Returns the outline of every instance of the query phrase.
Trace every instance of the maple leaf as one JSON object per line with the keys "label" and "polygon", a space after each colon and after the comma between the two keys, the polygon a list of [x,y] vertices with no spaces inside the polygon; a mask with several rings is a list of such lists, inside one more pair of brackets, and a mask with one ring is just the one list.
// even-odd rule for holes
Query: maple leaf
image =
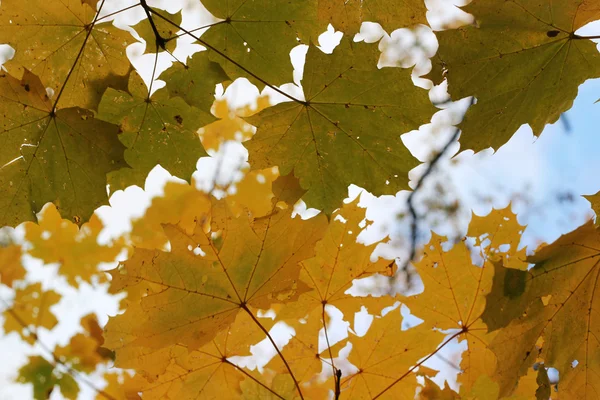
{"label": "maple leaf", "polygon": [[115,400],[140,400],[141,398],[138,393],[132,378],[126,374],[120,375],[112,373],[110,374],[105,374],[104,377],[108,385],[96,396],[96,400],[104,400],[109,396]]}
{"label": "maple leaf", "polygon": [[419,394],[419,400],[456,400],[460,399],[459,394],[454,391],[448,386],[447,382],[444,382],[444,388],[440,388],[437,384],[427,377],[425,377],[425,384]]}
{"label": "maple leaf", "polygon": [[79,393],[79,387],[77,383],[71,375],[58,373],[53,365],[42,357],[38,356],[30,356],[28,361],[19,371],[19,376],[18,381],[21,383],[31,383],[33,386],[33,398],[37,400],[44,400],[49,399],[56,385],[58,386],[62,395],[68,399],[76,399]]}
{"label": "maple leaf", "polygon": [[63,363],[68,362],[70,367],[77,370],[90,373],[94,371],[98,365],[111,358],[111,353],[100,346],[104,343],[101,329],[94,314],[88,314],[81,319],[81,324],[86,333],[78,333],[74,335],[66,346],[58,346],[54,352],[54,356]]}
{"label": "maple leaf", "polygon": [[178,97],[169,98],[166,89],[159,89],[149,97],[148,89],[138,73],[131,73],[128,92],[112,89],[106,91],[99,106],[98,118],[119,125],[122,132],[118,137],[126,147],[125,159],[131,168],[126,168],[110,174],[109,179],[111,190],[122,189],[130,185],[142,186],[150,170],[159,164],[172,174],[189,180],[196,167],[197,158],[206,155],[198,136],[197,131],[200,127],[214,120],[211,115],[191,107]]}
{"label": "maple leaf", "polygon": [[342,380],[342,392],[345,397],[355,399],[390,398],[414,398],[417,385],[416,374],[410,372],[415,370],[419,360],[435,350],[445,335],[434,330],[415,327],[404,331],[400,330],[402,319],[399,309],[388,312],[384,317],[375,317],[367,334],[361,337],[354,335],[348,340],[352,343],[352,349],[348,359],[359,371]]}
{"label": "maple leaf", "polygon": [[[539,356],[549,366],[556,368],[560,375],[560,397],[568,399],[594,398],[600,388],[596,380],[589,377],[599,371],[597,360],[600,349],[596,316],[598,306],[595,294],[597,278],[600,271],[598,263],[600,235],[590,222],[570,233],[562,236],[552,244],[542,248],[527,260],[536,265],[517,280],[521,286],[518,291],[510,290],[514,280],[505,280],[505,285],[496,285],[496,296],[506,298],[505,308],[517,318],[506,318],[494,326],[498,332],[492,347],[499,360],[499,373],[505,378],[506,386],[501,388],[503,393],[508,391],[520,374],[524,375],[527,367]],[[572,365],[577,360],[577,366]]]}
{"label": "maple leaf", "polygon": [[251,138],[254,133],[254,127],[241,118],[250,116],[270,106],[269,96],[261,96],[257,98],[257,104],[256,109],[252,109],[248,106],[238,109],[230,109],[226,99],[225,98],[216,100],[213,105],[211,111],[219,120],[205,126],[200,129],[200,134],[203,145],[207,150],[210,149],[217,151],[222,143],[229,140],[235,140],[241,142],[245,141]]}
{"label": "maple leaf", "polygon": [[458,399],[473,400],[483,400],[487,399],[494,400],[498,399],[503,400],[530,400],[535,393],[537,400],[547,400],[551,398],[550,386],[546,369],[542,366],[536,371],[532,368],[528,374],[519,381],[519,386],[511,396],[499,396],[499,385],[492,379],[485,375],[478,377],[470,393],[461,397],[460,395],[448,387],[446,381],[443,389],[442,389],[426,377],[425,380],[426,384],[420,393],[420,400],[454,400]]}
{"label": "maple leaf", "polygon": [[[180,97],[189,105],[197,108],[202,111],[209,112],[214,101],[215,91],[215,85],[222,82],[230,80],[219,64],[209,60],[208,53],[204,51],[195,54],[184,64],[177,62],[160,75],[161,79],[167,82],[166,87],[171,97]],[[219,118],[223,118],[226,116],[214,114]],[[205,145],[205,148],[211,148]]]}
{"label": "maple leaf", "polygon": [[77,287],[80,280],[92,283],[92,278],[103,278],[98,273],[98,264],[104,262],[114,262],[122,247],[117,243],[106,245],[99,245],[97,239],[104,226],[98,216],[94,214],[89,222],[79,228],[76,224],[61,218],[55,206],[49,203],[38,215],[38,224],[29,222],[24,224],[25,232],[25,239],[33,246],[26,252],[32,256],[40,259],[47,263],[59,263],[59,273],[65,277],[70,285]]}
{"label": "maple leaf", "polygon": [[409,27],[418,24],[427,24],[425,3],[421,0],[407,0],[400,2],[396,2],[389,0],[319,0],[319,4],[318,17],[332,24],[334,28],[340,30],[349,35],[359,33],[362,22],[375,22],[380,24],[386,32],[391,32],[396,29],[400,28]]}
{"label": "maple leaf", "polygon": [[213,15],[222,20],[213,24],[202,36],[200,43],[209,46],[211,59],[220,63],[230,77],[244,76],[261,88],[267,83],[276,86],[291,81],[293,69],[289,57],[290,50],[299,44],[298,39],[306,43],[311,39],[315,41],[320,33],[326,30],[326,24],[317,22],[317,0],[293,0],[289,1],[255,0],[233,0],[224,2],[220,0],[204,0],[202,3]]}
{"label": "maple leaf", "polygon": [[407,172],[417,164],[399,136],[428,121],[435,110],[429,101],[427,93],[413,84],[408,70],[397,68],[377,68],[379,52],[375,46],[343,39],[332,55],[326,55],[314,46],[309,47],[304,73],[303,84],[306,102],[286,102],[267,109],[247,120],[258,128],[256,135],[244,144],[249,149],[249,162],[254,170],[277,165],[282,176],[293,172],[307,192],[303,198],[309,206],[331,213],[347,195],[347,189],[350,184],[355,184],[377,195],[394,193],[407,186]]}
{"label": "maple leaf", "polygon": [[600,218],[598,217],[600,214],[600,192],[597,193],[593,195],[582,196],[591,203],[591,205],[592,209],[596,215],[595,224],[597,227],[600,223]]}
{"label": "maple leaf", "polygon": [[[519,265],[518,256],[524,255],[524,249],[520,251],[513,237],[518,237],[523,228],[517,221],[509,206],[502,210],[495,210],[486,217],[473,217],[467,236],[475,238],[476,253],[481,260],[482,266],[476,265],[473,261],[470,247],[463,241],[456,243],[451,250],[445,252],[442,246],[442,238],[434,234],[429,244],[425,248],[422,260],[414,264],[426,289],[420,294],[408,297],[403,301],[417,317],[425,320],[423,327],[432,327],[444,331],[452,332],[452,338],[467,342],[467,349],[463,356],[461,365],[462,371],[457,380],[462,384],[461,392],[469,393],[480,374],[493,375],[495,371],[496,357],[489,346],[496,333],[489,333],[482,317],[487,307],[497,307],[496,302],[490,302],[489,294],[493,290],[494,268],[493,263],[508,260]],[[500,251],[502,245],[511,244],[510,250]]]}
{"label": "maple leaf", "polygon": [[25,278],[26,272],[21,262],[22,251],[20,246],[11,244],[5,247],[0,246],[0,283],[12,287],[14,280],[21,280]]}
{"label": "maple leaf", "polygon": [[[315,247],[316,255],[309,259],[299,262],[302,270],[299,278],[314,290],[304,295],[309,298],[303,308],[308,313],[312,307],[328,305],[333,305],[345,313],[350,314],[352,304],[357,302],[357,298],[346,292],[352,287],[354,280],[364,278],[377,273],[388,276],[393,276],[395,269],[395,262],[381,258],[373,262],[370,258],[379,242],[369,245],[357,244],[357,239],[362,230],[361,225],[365,219],[366,209],[359,207],[360,195],[352,202],[346,204],[332,215],[330,224],[323,238]],[[363,298],[359,298],[358,302],[364,302]],[[360,311],[359,307],[352,312]]]}
{"label": "maple leaf", "polygon": [[118,335],[125,332],[114,332],[111,327],[123,319],[134,319],[138,322],[131,332],[137,345],[159,347],[178,342],[192,348],[198,348],[209,341],[219,332],[231,324],[240,311],[250,312],[248,307],[266,309],[273,303],[289,301],[295,296],[299,271],[298,262],[312,255],[312,246],[320,237],[326,217],[317,217],[306,221],[290,218],[291,210],[285,210],[260,220],[250,221],[246,216],[236,217],[226,215],[220,221],[221,234],[211,231],[206,222],[210,215],[199,216],[195,231],[191,235],[176,226],[166,226],[165,231],[171,244],[171,252],[152,251],[137,249],[131,258],[121,267],[119,281],[122,289],[138,293],[137,285],[146,289],[148,295],[136,300],[141,302],[142,311],[135,315],[128,311],[110,320],[106,330],[108,335]]}
{"label": "maple leaf", "polygon": [[[389,276],[393,275],[394,269],[393,261],[382,259],[372,262],[370,257],[378,243],[367,246],[357,242],[357,238],[362,230],[361,224],[365,219],[365,209],[358,206],[359,197],[352,202],[346,204],[332,215],[329,225],[323,237],[316,245],[314,257],[300,262],[301,269],[300,280],[312,290],[301,295],[295,304],[287,304],[277,312],[277,320],[282,321],[294,328],[295,334],[281,352],[288,365],[294,373],[295,378],[306,385],[305,391],[312,390],[315,395],[324,388],[328,391],[334,386],[328,381],[320,383],[315,375],[319,374],[324,362],[335,368],[332,351],[319,351],[319,331],[323,329],[326,336],[329,323],[326,306],[334,306],[348,316],[352,316],[366,306],[369,312],[378,313],[385,307],[394,302],[390,300],[370,297],[357,297],[346,293],[352,286],[355,280],[367,277],[377,273]],[[285,372],[286,366],[281,365],[281,359],[275,358],[267,366],[281,373]]]}
{"label": "maple leaf", "polygon": [[136,370],[136,374],[129,384],[131,390],[143,394],[143,399],[177,399],[218,398],[224,396],[228,399],[243,398],[240,383],[245,379],[251,379],[259,385],[265,385],[260,380],[244,369],[235,365],[230,359],[239,355],[246,355],[251,343],[261,340],[265,335],[248,314],[240,312],[232,325],[218,334],[208,343],[196,350],[189,350],[184,346],[175,344],[159,350],[142,347],[127,347],[119,351],[117,365],[124,368],[132,368]]}
{"label": "maple leaf", "polygon": [[167,182],[164,189],[164,196],[154,198],[150,206],[143,217],[135,220],[132,224],[131,239],[135,247],[150,249],[165,249],[168,239],[162,228],[164,224],[178,225],[182,230],[191,235],[196,227],[198,216],[209,212],[211,208],[211,202],[208,196],[191,185],[175,182]]}
{"label": "maple leaf", "polygon": [[37,334],[35,333],[38,327],[51,329],[58,323],[57,319],[50,309],[55,304],[60,300],[61,296],[52,290],[44,291],[40,283],[36,283],[15,291],[15,296],[12,307],[4,311],[4,330],[6,333],[17,332],[21,335],[23,339],[31,343],[35,342]]}
{"label": "maple leaf", "polygon": [[[145,18],[133,27],[138,34],[146,43],[144,54],[149,53],[157,53],[162,50],[172,53],[175,49],[176,45],[176,34],[179,29],[175,27],[181,24],[182,18],[181,11],[174,14],[169,13],[164,10],[160,10],[160,14],[167,18],[171,23],[161,18]],[[149,6],[149,10],[153,15],[153,9]],[[157,32],[160,38],[155,37]],[[156,34],[154,30],[156,28]]]}
{"label": "maple leaf", "polygon": [[27,69],[41,77],[45,86],[49,86],[60,98],[60,107],[71,107],[76,106],[91,109],[96,108],[105,89],[108,84],[123,87],[131,67],[125,51],[126,47],[133,42],[130,33],[117,28],[110,23],[100,23],[96,9],[80,0],[35,0],[24,2],[17,0],[4,0],[0,9],[0,42],[10,44],[15,50],[15,56],[3,65],[12,76],[21,76]]}
{"label": "maple leaf", "polygon": [[507,141],[522,124],[528,123],[536,135],[540,134],[546,124],[555,122],[561,114],[572,106],[579,85],[588,79],[600,77],[600,56],[594,42],[577,37],[574,32],[587,23],[600,17],[600,8],[595,0],[566,0],[555,4],[551,1],[523,0],[508,1],[500,3],[493,0],[477,0],[465,7],[465,11],[474,14],[478,25],[435,33],[440,44],[438,55],[447,67],[448,90],[453,99],[474,95],[478,102],[468,110],[462,125],[461,143],[464,147],[477,151],[491,146],[496,149]]}
{"label": "maple leaf", "polygon": [[268,168],[263,170],[248,171],[240,181],[235,183],[235,193],[226,195],[225,199],[233,214],[240,215],[243,211],[247,211],[252,217],[263,217],[273,211],[272,199],[274,198],[272,191],[272,184],[278,177],[278,173],[276,168]]}
{"label": "maple leaf", "polygon": [[37,76],[26,70],[21,81],[8,74],[0,74],[0,113],[13,116],[2,120],[2,136],[3,144],[0,150],[0,185],[3,189],[0,195],[0,225],[15,225],[23,221],[35,220],[35,213],[47,202],[54,202],[63,217],[72,218],[78,223],[88,218],[95,208],[106,202],[106,173],[124,167],[123,153],[124,148],[117,139],[118,127],[93,118],[92,112],[78,108],[61,109],[55,112],[44,87]]}

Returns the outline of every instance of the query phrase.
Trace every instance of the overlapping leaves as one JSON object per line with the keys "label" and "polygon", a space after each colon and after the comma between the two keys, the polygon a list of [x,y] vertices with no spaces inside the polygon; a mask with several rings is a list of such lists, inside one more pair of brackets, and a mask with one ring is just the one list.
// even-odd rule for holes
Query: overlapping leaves
{"label": "overlapping leaves", "polygon": [[477,98],[477,103],[469,109],[462,124],[461,143],[467,148],[479,150],[489,147],[497,148],[506,142],[522,124],[528,123],[538,136],[546,124],[555,122],[561,114],[572,106],[579,85],[588,79],[600,77],[600,55],[594,42],[577,37],[574,32],[587,23],[600,18],[600,8],[595,0],[565,0],[561,1],[513,0],[500,3],[492,0],[476,0],[463,9],[474,15],[478,24],[436,33],[440,46],[437,56],[447,70],[448,90],[454,100],[473,95]]}

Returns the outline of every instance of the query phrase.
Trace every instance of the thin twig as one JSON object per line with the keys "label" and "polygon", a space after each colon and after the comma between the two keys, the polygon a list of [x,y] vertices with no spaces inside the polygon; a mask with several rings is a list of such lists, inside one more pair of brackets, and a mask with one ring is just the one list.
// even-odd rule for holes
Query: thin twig
{"label": "thin twig", "polygon": [[156,45],[162,49],[166,51],[166,45],[167,39],[163,38],[160,34],[158,30],[152,17],[153,10],[147,4],[146,0],[140,0],[140,3],[144,10],[147,16],[148,20],[155,35]]}
{"label": "thin twig", "polygon": [[[407,275],[407,283],[410,283],[409,267],[416,257],[419,229],[418,225],[419,219],[415,208],[414,201],[415,196],[419,190],[423,187],[424,182],[435,169],[437,165],[453,143],[457,140],[461,131],[459,127],[455,127],[454,133],[441,149],[429,163],[428,167],[418,181],[412,192],[408,195],[407,204],[408,212],[411,218],[410,247],[410,251],[409,256],[401,266],[397,272],[405,272]],[[474,97],[472,97],[470,102],[469,107],[474,103]]]}
{"label": "thin twig", "polygon": [[46,345],[40,340],[36,332],[32,331],[24,320],[16,313],[11,305],[4,299],[0,297],[0,301],[6,306],[6,312],[11,315],[26,332],[28,336],[32,338],[37,345],[44,351],[50,355],[51,360],[47,360],[56,370],[59,365],[70,375],[76,380],[77,380],[84,384],[108,400],[116,400],[114,397],[97,387],[80,373],[65,363]]}
{"label": "thin twig", "polygon": [[586,36],[572,35],[572,39],[577,40],[583,40],[600,39],[600,35],[588,36]]}
{"label": "thin twig", "polygon": [[[249,70],[238,62],[205,41],[179,25],[173,22],[166,17],[155,11],[154,10],[153,14],[177,28],[197,41],[202,45],[210,50],[211,50],[248,74],[266,86],[272,89],[278,93],[297,103],[305,105],[308,103],[298,99],[275,86],[272,85],[262,78]],[[139,0],[142,1],[146,0]]]}

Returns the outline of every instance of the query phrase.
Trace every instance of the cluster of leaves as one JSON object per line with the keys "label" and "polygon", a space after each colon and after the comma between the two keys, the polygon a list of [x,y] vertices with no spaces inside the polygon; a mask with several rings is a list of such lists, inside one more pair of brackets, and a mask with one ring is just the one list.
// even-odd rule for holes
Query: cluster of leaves
{"label": "cluster of leaves", "polygon": [[[596,398],[600,358],[595,309],[600,233],[589,223],[528,258],[518,244],[522,228],[508,208],[484,217],[473,217],[466,239],[449,248],[436,235],[413,263],[425,287],[421,294],[375,297],[350,295],[354,281],[376,275],[391,276],[397,271],[396,261],[370,258],[376,245],[356,243],[367,222],[358,201],[343,202],[352,183],[378,196],[408,189],[408,171],[418,164],[399,137],[429,121],[435,111],[426,91],[413,85],[410,69],[377,66],[380,55],[377,45],[351,41],[364,21],[378,22],[386,31],[427,23],[424,1],[326,0],[202,0],[203,6],[218,19],[201,35],[181,27],[182,15],[151,8],[145,0],[114,13],[102,13],[111,0],[3,0],[0,9],[0,40],[16,50],[0,76],[2,123],[0,154],[0,226],[23,224],[26,245],[10,244],[0,249],[0,282],[14,290],[14,300],[4,313],[4,332],[18,332],[27,342],[39,344],[38,329],[52,329],[58,322],[51,308],[61,295],[26,279],[23,255],[59,265],[59,272],[73,287],[85,282],[110,282],[110,292],[124,294],[120,313],[102,329],[92,315],[82,318],[82,331],[67,344],[29,358],[17,380],[33,384],[35,399],[46,399],[57,387],[65,398],[76,398],[82,383],[96,389],[99,398],[117,399],[256,398],[382,398],[549,399],[557,389],[562,399]],[[503,145],[524,122],[537,133],[571,107],[580,83],[600,76],[600,55],[593,41],[575,34],[578,28],[600,18],[600,4],[595,0],[475,0],[463,10],[473,14],[477,23],[436,33],[440,46],[428,78],[437,84],[447,79],[451,99],[476,96],[460,127],[462,146],[476,150]],[[108,201],[107,192],[143,184],[150,170],[158,164],[189,183],[169,183],[127,234],[106,245],[97,241],[103,226],[94,210]],[[178,60],[160,76],[167,86],[155,89],[132,68],[125,50],[136,38],[111,23],[116,14],[135,8],[147,16],[132,28],[156,57],[173,52],[178,37],[188,36],[207,49],[182,62]],[[198,159],[228,140],[241,140],[249,153],[249,168],[234,190],[228,187],[200,191],[192,177]],[[275,105],[262,98],[258,110],[231,111],[225,102],[214,103],[215,85],[245,77],[261,89],[268,87],[287,100]],[[427,361],[456,341],[465,345],[458,377],[460,393],[436,385]],[[293,79],[289,51],[300,43],[309,44],[302,79],[303,97],[294,97],[278,87]],[[314,45],[329,23],[346,34],[331,55]],[[265,340],[275,355],[256,368],[247,363],[253,345]],[[101,390],[85,376],[104,364],[135,371],[133,376],[114,368],[103,374],[108,385]],[[294,206],[300,199],[323,213],[307,220],[293,215]],[[365,307],[373,319],[365,334],[352,318]],[[423,322],[407,328],[396,302],[400,302]],[[97,267],[125,253],[127,258],[108,276]],[[558,369],[561,383],[552,390],[546,367]],[[294,333],[284,341],[272,332],[282,324]],[[347,323],[331,320],[335,310],[341,311]]]}

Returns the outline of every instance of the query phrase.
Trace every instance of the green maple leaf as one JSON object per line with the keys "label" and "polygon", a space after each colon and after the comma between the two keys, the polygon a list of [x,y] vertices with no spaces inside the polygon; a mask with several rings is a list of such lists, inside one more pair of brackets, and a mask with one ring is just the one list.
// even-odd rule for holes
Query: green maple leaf
{"label": "green maple leaf", "polygon": [[361,24],[366,21],[379,23],[386,31],[391,33],[395,29],[412,26],[416,24],[427,24],[426,14],[427,9],[423,0],[405,0],[400,2],[391,0],[319,0],[319,4],[318,17],[332,24],[334,28],[338,29],[348,34],[354,34],[360,31]]}
{"label": "green maple leaf", "polygon": [[33,398],[36,400],[44,400],[49,399],[56,385],[60,388],[61,394],[68,399],[76,399],[79,392],[79,387],[77,383],[71,375],[67,374],[58,377],[55,373],[55,368],[50,362],[39,356],[30,356],[27,362],[19,371],[19,375],[18,382],[23,383],[30,383],[33,387]]}
{"label": "green maple leaf", "polygon": [[600,8],[595,0],[571,0],[558,2],[531,0],[517,0],[501,2],[493,0],[476,0],[463,10],[475,15],[477,26],[470,26],[436,33],[440,44],[438,57],[447,67],[448,90],[453,99],[474,95],[478,102],[469,109],[462,124],[461,145],[477,151],[491,146],[497,148],[506,142],[522,124],[528,123],[536,135],[540,134],[546,124],[555,122],[561,114],[572,106],[579,85],[588,79],[600,77],[600,55],[593,41],[576,39],[574,31],[589,22],[600,17]]}
{"label": "green maple leaf", "polygon": [[2,145],[0,149],[0,225],[16,225],[27,220],[35,220],[35,215],[46,202],[54,202],[62,216],[80,222],[87,219],[97,207],[106,202],[106,173],[126,166],[123,156],[124,148],[118,139],[118,127],[109,123],[95,119],[90,111],[77,108],[61,109],[55,112],[44,87],[38,77],[26,70],[21,81],[8,74],[0,74],[0,112],[5,116],[1,123]]}
{"label": "green maple leaf", "polygon": [[209,114],[188,105],[183,99],[176,97],[170,98],[165,88],[159,89],[148,98],[148,88],[137,73],[132,73],[129,84],[129,92],[112,89],[107,90],[99,106],[98,118],[120,125],[121,131],[119,138],[126,147],[125,158],[131,169],[125,169],[112,173],[109,179],[111,190],[122,189],[130,185],[138,185],[143,187],[147,175],[154,166],[159,164],[173,174],[188,181],[195,170],[198,158],[206,155],[196,130],[206,124],[212,122],[215,118]]}
{"label": "green maple leaf", "polygon": [[330,56],[313,46],[309,48],[304,72],[303,85],[306,101],[286,102],[267,109],[247,120],[258,128],[254,137],[244,145],[249,149],[249,162],[254,170],[278,165],[283,176],[294,171],[302,187],[308,190],[304,198],[309,206],[324,210],[329,213],[338,207],[347,195],[347,186],[356,184],[377,195],[392,194],[407,187],[407,172],[418,163],[403,144],[400,135],[418,127],[429,120],[436,109],[431,105],[426,91],[413,86],[409,70],[396,68],[377,68],[379,53],[377,47],[344,39]]}
{"label": "green maple leaf", "polygon": [[[280,85],[292,80],[292,67],[289,54],[291,49],[299,44],[299,39],[305,43],[312,39],[316,41],[319,34],[326,30],[326,23],[317,22],[317,0],[231,0],[227,1],[217,0],[204,0],[203,4],[213,15],[224,20],[210,27],[208,31],[202,35],[202,40],[214,49],[209,53],[213,60],[219,62],[231,77],[243,76],[262,88],[267,82],[272,85]],[[258,80],[254,74],[259,75],[263,81]],[[225,59],[223,55],[236,62]]]}
{"label": "green maple leaf", "polygon": [[230,79],[219,64],[209,60],[208,52],[200,52],[195,54],[188,60],[187,64],[175,63],[160,76],[161,79],[167,82],[167,89],[172,97],[176,96],[180,97],[190,105],[195,107],[203,111],[209,112],[215,99],[215,85]]}
{"label": "green maple leaf", "polygon": [[162,50],[163,44],[165,51],[174,52],[176,45],[176,34],[179,29],[175,26],[181,24],[182,18],[181,11],[173,14],[163,10],[159,10],[159,13],[163,16],[168,19],[168,21],[152,14],[153,16],[152,20],[163,43],[158,42],[154,31],[150,22],[150,19],[146,18],[133,27],[141,38],[146,42],[146,46],[144,54],[157,52]]}

